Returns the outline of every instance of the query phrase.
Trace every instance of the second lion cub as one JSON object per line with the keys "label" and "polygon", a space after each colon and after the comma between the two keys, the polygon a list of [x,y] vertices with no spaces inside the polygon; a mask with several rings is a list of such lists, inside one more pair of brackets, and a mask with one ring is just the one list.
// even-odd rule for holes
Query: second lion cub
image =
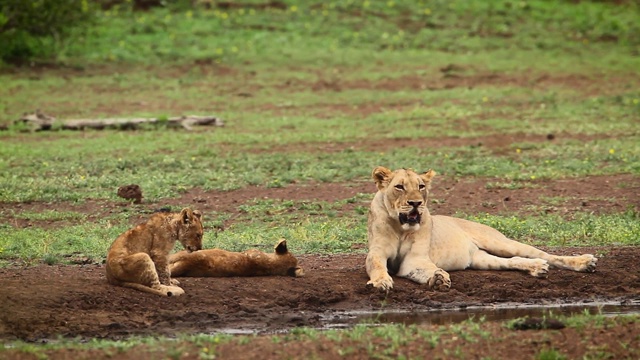
{"label": "second lion cub", "polygon": [[240,276],[256,276],[277,275],[299,277],[304,275],[304,270],[297,265],[297,260],[287,249],[286,240],[282,239],[277,243],[274,253],[269,254],[253,249],[243,252],[232,252],[219,249],[210,249],[192,252],[181,251],[170,256],[169,266],[172,276],[177,277],[181,276],[190,277],[217,277]]}
{"label": "second lion cub", "polygon": [[184,294],[184,290],[177,286],[179,282],[171,278],[169,267],[169,255],[177,240],[190,252],[202,249],[203,232],[202,215],[199,211],[185,208],[178,213],[169,213],[163,212],[154,214],[147,222],[125,232],[114,241],[109,250],[106,263],[106,274],[109,284],[127,287],[164,296],[178,296]]}

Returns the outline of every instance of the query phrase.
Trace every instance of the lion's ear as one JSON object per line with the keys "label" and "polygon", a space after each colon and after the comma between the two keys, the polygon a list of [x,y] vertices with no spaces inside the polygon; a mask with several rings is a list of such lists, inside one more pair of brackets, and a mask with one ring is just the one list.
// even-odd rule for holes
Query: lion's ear
{"label": "lion's ear", "polygon": [[389,181],[390,175],[391,177],[392,172],[391,170],[382,166],[379,166],[374,169],[372,173],[372,177],[377,186],[378,190],[380,190],[384,189]]}
{"label": "lion's ear", "polygon": [[425,183],[427,187],[427,189],[430,188],[431,181],[436,174],[436,173],[434,170],[430,169],[428,171],[424,173],[419,175],[421,178]]}
{"label": "lion's ear", "polygon": [[193,212],[192,212],[194,216],[201,220],[202,220],[202,213],[198,210],[193,210]]}
{"label": "lion's ear", "polygon": [[277,244],[275,248],[275,253],[280,255],[284,255],[285,254],[288,252],[286,241],[285,239],[281,239]]}
{"label": "lion's ear", "polygon": [[190,224],[194,214],[190,208],[184,208],[181,210],[180,217],[181,219],[184,224]]}

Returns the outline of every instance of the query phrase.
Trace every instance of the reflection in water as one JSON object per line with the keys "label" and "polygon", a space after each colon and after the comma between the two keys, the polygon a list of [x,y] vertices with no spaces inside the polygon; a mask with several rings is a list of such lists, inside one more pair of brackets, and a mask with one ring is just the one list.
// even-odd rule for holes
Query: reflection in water
{"label": "reflection in water", "polygon": [[609,316],[625,314],[640,314],[640,304],[627,305],[611,304],[575,304],[544,306],[506,305],[491,307],[470,307],[465,309],[422,311],[397,311],[361,312],[357,311],[330,315],[322,319],[325,324],[324,329],[337,328],[349,328],[356,324],[391,324],[418,325],[422,324],[443,325],[457,323],[472,319],[483,319],[487,321],[503,321],[526,317],[540,317],[554,315],[598,314]]}

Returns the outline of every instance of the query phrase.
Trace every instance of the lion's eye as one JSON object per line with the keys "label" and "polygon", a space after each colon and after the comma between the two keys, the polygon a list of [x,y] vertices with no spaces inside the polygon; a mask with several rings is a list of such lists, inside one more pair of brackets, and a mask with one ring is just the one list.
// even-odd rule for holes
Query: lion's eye
{"label": "lion's eye", "polygon": [[399,190],[404,190],[404,186],[402,184],[398,184],[394,186],[396,187],[395,188]]}
{"label": "lion's eye", "polygon": [[427,187],[423,184],[419,184],[419,189],[421,190],[423,190]]}

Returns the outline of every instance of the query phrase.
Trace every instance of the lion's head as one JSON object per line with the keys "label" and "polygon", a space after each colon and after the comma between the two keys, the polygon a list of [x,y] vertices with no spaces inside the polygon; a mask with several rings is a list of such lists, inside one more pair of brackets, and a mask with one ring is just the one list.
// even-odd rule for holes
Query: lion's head
{"label": "lion's head", "polygon": [[178,226],[178,239],[185,249],[189,252],[200,250],[202,249],[203,228],[202,219],[202,213],[197,210],[192,210],[189,208],[183,208],[179,215]]}
{"label": "lion's head", "polygon": [[277,261],[274,270],[278,272],[280,267],[281,269],[282,275],[286,275],[294,277],[300,277],[304,276],[304,270],[298,265],[298,261],[295,256],[288,251],[287,244],[285,239],[280,239],[275,248],[275,253]]}
{"label": "lion's head", "polygon": [[393,171],[385,167],[379,166],[374,169],[372,173],[373,178],[379,191],[383,196],[384,204],[389,216],[398,220],[403,230],[418,230],[422,222],[423,214],[428,211],[426,206],[431,180],[435,175],[435,171],[431,170],[421,174],[416,173],[413,169],[400,169]]}

